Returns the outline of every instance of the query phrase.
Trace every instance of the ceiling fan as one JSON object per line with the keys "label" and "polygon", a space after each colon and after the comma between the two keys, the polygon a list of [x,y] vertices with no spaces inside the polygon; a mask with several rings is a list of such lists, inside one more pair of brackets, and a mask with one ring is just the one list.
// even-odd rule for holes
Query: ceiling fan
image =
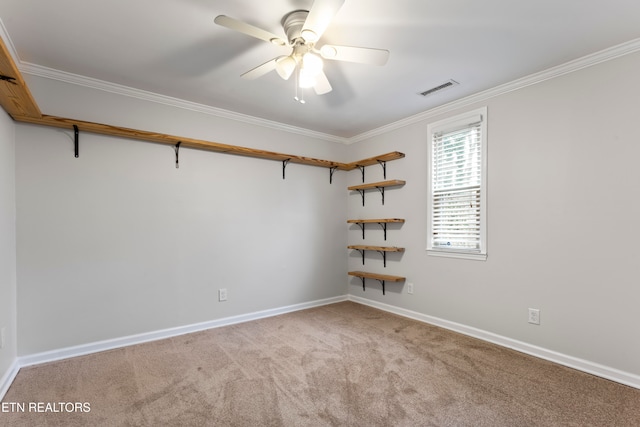
{"label": "ceiling fan", "polygon": [[279,76],[286,81],[295,74],[296,84],[296,94],[295,99],[304,103],[304,98],[301,91],[301,97],[298,96],[298,87],[303,89],[313,87],[316,94],[321,95],[330,92],[332,88],[326,75],[323,70],[323,59],[352,62],[375,65],[383,65],[388,61],[389,50],[324,44],[318,48],[317,43],[343,4],[345,0],[315,0],[310,10],[295,10],[285,15],[281,22],[286,36],[286,40],[270,32],[246,23],[224,15],[220,15],[215,18],[214,22],[219,25],[271,43],[291,49],[291,53],[287,55],[281,55],[246,72],[240,76],[247,79],[258,78],[275,69]]}

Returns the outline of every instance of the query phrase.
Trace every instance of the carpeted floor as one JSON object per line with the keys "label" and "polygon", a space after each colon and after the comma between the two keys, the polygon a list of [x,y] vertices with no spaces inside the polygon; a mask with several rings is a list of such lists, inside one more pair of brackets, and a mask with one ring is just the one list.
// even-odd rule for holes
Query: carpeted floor
{"label": "carpeted floor", "polygon": [[[640,390],[631,388],[462,335],[351,302],[345,302],[235,325],[22,369],[2,402],[13,405],[15,410],[0,413],[0,426],[404,426],[640,426]],[[14,405],[23,403],[24,412]]]}

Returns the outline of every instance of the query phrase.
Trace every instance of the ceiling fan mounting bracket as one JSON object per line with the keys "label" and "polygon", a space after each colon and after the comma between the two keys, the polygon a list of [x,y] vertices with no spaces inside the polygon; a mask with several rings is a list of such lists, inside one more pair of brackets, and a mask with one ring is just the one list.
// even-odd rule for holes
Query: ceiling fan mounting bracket
{"label": "ceiling fan mounting bracket", "polygon": [[309,11],[305,10],[295,10],[285,15],[282,19],[281,23],[288,40],[291,45],[294,45],[301,42],[304,43],[304,40],[301,34],[303,27],[309,13]]}

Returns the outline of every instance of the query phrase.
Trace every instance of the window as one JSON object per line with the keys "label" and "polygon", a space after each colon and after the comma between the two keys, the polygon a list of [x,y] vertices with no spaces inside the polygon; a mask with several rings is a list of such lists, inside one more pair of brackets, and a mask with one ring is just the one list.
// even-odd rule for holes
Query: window
{"label": "window", "polygon": [[486,260],[486,125],[487,107],[428,125],[429,145],[429,152],[427,240],[427,252],[433,255]]}

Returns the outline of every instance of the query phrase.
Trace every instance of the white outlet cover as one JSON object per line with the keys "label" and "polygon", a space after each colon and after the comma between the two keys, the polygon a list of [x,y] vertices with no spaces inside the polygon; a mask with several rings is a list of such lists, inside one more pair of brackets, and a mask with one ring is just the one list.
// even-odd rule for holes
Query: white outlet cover
{"label": "white outlet cover", "polygon": [[540,310],[538,309],[529,308],[528,315],[528,322],[532,324],[539,325],[540,323]]}

